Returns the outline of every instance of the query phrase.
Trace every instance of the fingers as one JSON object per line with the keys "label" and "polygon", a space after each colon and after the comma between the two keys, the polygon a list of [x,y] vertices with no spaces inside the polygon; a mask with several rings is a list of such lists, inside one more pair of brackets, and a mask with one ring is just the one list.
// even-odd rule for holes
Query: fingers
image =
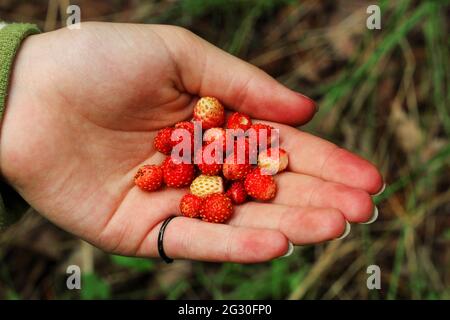
{"label": "fingers", "polygon": [[[256,118],[291,124],[302,124],[310,120],[316,111],[316,106],[312,100],[283,86],[267,74],[258,68],[237,58],[214,46],[184,29],[178,30],[181,35],[176,43],[169,44],[182,79],[183,85],[189,93],[204,96],[214,96],[235,110],[246,113]],[[159,30],[163,33],[167,30]]]}
{"label": "fingers", "polygon": [[383,180],[380,173],[375,166],[368,161],[348,151],[338,147],[332,143],[315,136],[285,125],[270,122],[269,124],[280,130],[280,145],[288,151],[289,155],[289,167],[291,171],[298,173],[315,176],[324,180],[340,183],[355,188],[364,190],[373,195],[382,189],[383,184]]}
{"label": "fingers", "polygon": [[[182,217],[177,217],[170,222],[167,227],[164,235],[163,244],[166,255],[175,259],[186,259],[217,262],[255,263],[270,260],[283,255],[288,251],[288,240],[280,231],[265,229],[259,229],[243,227],[235,227],[230,225],[209,223],[194,219]],[[158,256],[157,247],[157,238],[161,224],[159,224],[150,232],[137,253],[140,256]]]}
{"label": "fingers", "polygon": [[348,221],[360,223],[368,221],[372,217],[374,210],[374,206],[371,196],[364,190],[354,188],[338,183],[328,182],[316,177],[289,172],[285,172],[275,176],[279,188],[276,197],[273,201],[274,203],[292,206],[310,207],[333,208],[340,210]]}
{"label": "fingers", "polygon": [[339,210],[331,208],[305,208],[273,204],[250,202],[238,207],[237,205],[235,214],[229,223],[235,226],[243,226],[253,228],[265,228],[278,230],[288,237],[291,242],[297,245],[312,244],[334,239],[340,237],[344,232],[346,225],[346,221],[343,215]]}

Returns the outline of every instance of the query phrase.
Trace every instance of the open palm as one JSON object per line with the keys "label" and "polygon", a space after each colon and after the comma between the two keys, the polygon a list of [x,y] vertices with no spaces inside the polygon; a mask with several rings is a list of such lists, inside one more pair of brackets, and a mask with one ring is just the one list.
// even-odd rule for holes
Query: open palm
{"label": "open palm", "polygon": [[189,118],[198,96],[215,96],[230,108],[247,113],[254,118],[263,120],[280,129],[281,144],[290,154],[290,166],[288,171],[276,177],[280,190],[272,203],[252,202],[236,207],[234,215],[228,224],[214,224],[179,216],[168,225],[164,240],[165,251],[169,257],[212,261],[259,262],[286,254],[289,241],[295,244],[315,243],[337,238],[344,232],[347,222],[364,222],[371,218],[374,208],[370,195],[382,189],[381,175],[370,163],[330,143],[289,126],[305,123],[314,115],[315,107],[311,100],[284,87],[260,70],[218,49],[184,29],[169,26],[87,23],[79,30],[60,30],[30,37],[25,41],[16,60],[0,142],[0,160],[2,174],[37,211],[59,226],[105,250],[121,254],[157,257],[157,235],[162,222],[171,215],[179,215],[178,202],[186,190],[165,188],[157,192],[145,193],[133,185],[133,176],[139,166],[145,163],[160,163],[164,157],[154,149],[152,142],[157,130]]}

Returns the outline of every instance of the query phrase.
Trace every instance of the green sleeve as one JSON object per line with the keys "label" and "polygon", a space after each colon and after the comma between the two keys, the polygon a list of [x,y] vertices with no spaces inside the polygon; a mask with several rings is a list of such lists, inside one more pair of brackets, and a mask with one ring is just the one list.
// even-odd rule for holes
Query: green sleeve
{"label": "green sleeve", "polygon": [[[30,35],[40,33],[39,29],[34,25],[30,24],[7,24],[0,22],[0,121],[7,103],[6,102],[10,77],[15,57],[23,40]],[[0,180],[0,231],[4,229],[9,225],[18,220],[28,207],[25,201],[10,187],[4,181]]]}

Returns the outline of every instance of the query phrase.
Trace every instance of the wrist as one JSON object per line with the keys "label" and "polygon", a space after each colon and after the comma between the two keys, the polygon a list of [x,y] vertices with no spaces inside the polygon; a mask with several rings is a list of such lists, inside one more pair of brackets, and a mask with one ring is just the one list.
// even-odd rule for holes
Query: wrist
{"label": "wrist", "polygon": [[36,81],[33,77],[33,72],[32,67],[36,62],[33,58],[34,36],[30,36],[25,39],[21,40],[20,47],[16,49],[15,53],[11,58],[4,97],[4,101],[1,116],[0,139],[0,172],[3,178],[9,183],[14,186],[16,179],[13,168],[15,163],[20,163],[25,150],[21,150],[19,136],[26,134],[33,134],[29,131],[20,124],[32,121],[32,114],[26,111],[32,109],[33,95],[33,85]]}

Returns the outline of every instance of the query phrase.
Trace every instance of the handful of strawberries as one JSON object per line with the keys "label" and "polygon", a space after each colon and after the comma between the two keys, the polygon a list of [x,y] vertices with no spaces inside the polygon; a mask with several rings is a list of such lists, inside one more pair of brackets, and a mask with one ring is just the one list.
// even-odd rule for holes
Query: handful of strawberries
{"label": "handful of strawberries", "polygon": [[225,123],[225,109],[217,99],[212,97],[203,97],[195,104],[192,122],[179,122],[173,127],[161,129],[154,140],[155,149],[168,156],[161,165],[144,165],[139,169],[134,178],[135,184],[144,191],[155,191],[161,188],[164,184],[169,187],[180,188],[190,186],[190,192],[182,197],[179,208],[182,214],[187,217],[198,218],[208,222],[223,223],[233,215],[233,205],[243,204],[249,196],[254,199],[264,201],[273,199],[278,191],[273,175],[286,169],[288,162],[288,156],[285,150],[278,147],[278,131],[269,125],[257,123],[253,125],[249,116],[238,112],[232,114]]}

